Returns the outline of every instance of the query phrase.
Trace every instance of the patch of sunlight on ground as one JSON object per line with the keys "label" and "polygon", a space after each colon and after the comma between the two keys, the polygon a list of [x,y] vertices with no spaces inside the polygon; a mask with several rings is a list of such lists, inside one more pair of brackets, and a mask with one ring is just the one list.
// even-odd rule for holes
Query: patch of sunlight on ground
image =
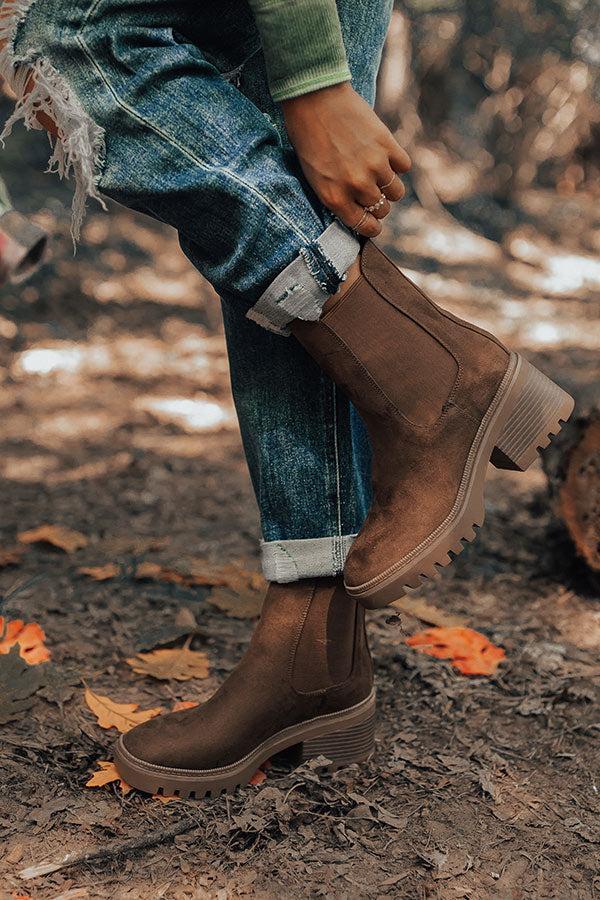
{"label": "patch of sunlight on ground", "polygon": [[473,285],[435,273],[424,273],[419,271],[404,269],[409,278],[444,307],[505,340],[526,348],[534,349],[557,348],[563,346],[576,346],[591,350],[600,349],[600,331],[591,308],[574,299],[557,299],[550,297],[528,297],[524,299],[517,299],[498,290]]}
{"label": "patch of sunlight on ground", "polygon": [[193,399],[181,397],[143,397],[136,401],[135,405],[136,409],[149,413],[159,421],[174,424],[188,432],[217,430],[223,428],[231,427],[236,423],[233,413],[222,404],[207,396],[197,395]]}
{"label": "patch of sunlight on ground", "polygon": [[64,410],[56,412],[37,421],[35,432],[35,441],[45,446],[58,448],[65,443],[82,440],[86,443],[96,443],[98,439],[120,426],[124,420],[124,416],[117,416],[102,410],[85,410],[77,409],[72,411]]}
{"label": "patch of sunlight on ground", "polygon": [[182,333],[177,337],[172,336],[169,340],[156,338],[139,338],[123,335],[108,339],[94,339],[89,343],[55,342],[33,346],[17,355],[11,373],[19,379],[29,376],[49,377],[101,376],[124,377],[145,380],[167,377],[182,377],[191,382],[204,385],[210,384],[224,371],[225,365],[222,343],[196,334]]}
{"label": "patch of sunlight on ground", "polygon": [[66,373],[73,374],[78,372],[82,367],[84,356],[84,349],[73,345],[61,348],[40,347],[25,351],[18,356],[15,367],[15,372],[26,375],[48,375],[58,373]]}
{"label": "patch of sunlight on ground", "polygon": [[15,457],[3,456],[0,460],[0,470],[2,477],[8,480],[27,483],[43,481],[45,476],[49,473],[56,470],[59,465],[59,461],[55,456],[38,455],[27,457]]}
{"label": "patch of sunlight on ground", "polygon": [[[164,434],[156,430],[134,430],[130,436],[130,445],[138,450],[155,453],[166,458],[180,458],[197,459],[211,455],[223,458],[224,453],[222,432],[209,432],[189,434]],[[234,435],[233,431],[227,433]]]}
{"label": "patch of sunlight on ground", "polygon": [[60,468],[61,464],[57,457],[50,455],[34,455],[27,457],[12,457],[4,456],[0,461],[0,474],[7,480],[24,483],[44,483],[48,485],[70,484],[74,482],[102,478],[121,471],[131,464],[133,458],[131,453],[124,450],[111,456],[89,462],[73,467]]}
{"label": "patch of sunlight on ground", "polygon": [[458,223],[446,223],[442,224],[438,222],[416,234],[410,234],[402,236],[402,249],[415,255],[432,258],[444,263],[453,265],[468,264],[472,265],[498,263],[502,257],[502,251],[499,245],[488,239],[469,230]]}

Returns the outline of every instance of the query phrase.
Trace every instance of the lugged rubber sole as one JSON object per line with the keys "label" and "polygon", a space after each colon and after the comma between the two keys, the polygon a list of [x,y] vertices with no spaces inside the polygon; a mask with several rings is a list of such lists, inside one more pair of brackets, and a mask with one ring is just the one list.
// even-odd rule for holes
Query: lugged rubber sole
{"label": "lugged rubber sole", "polygon": [[127,750],[122,736],[115,748],[114,760],[120,776],[132,787],[152,794],[197,799],[209,796],[214,797],[247,784],[262,763],[273,756],[300,745],[300,760],[306,760],[323,755],[331,762],[324,768],[333,769],[368,759],[374,750],[375,690],[365,700],[345,710],[317,717],[283,730],[263,742],[241,760],[223,767],[207,770],[187,770],[151,764],[135,757]]}
{"label": "lugged rubber sole", "polygon": [[424,541],[409,554],[381,574],[362,585],[346,587],[347,592],[368,609],[379,608],[403,596],[408,588],[418,588],[426,579],[439,576],[441,568],[448,565],[464,548],[464,544],[474,540],[477,528],[482,526],[485,516],[484,493],[487,468],[489,460],[498,468],[525,471],[536,458],[538,451],[546,447],[572,413],[574,406],[573,398],[518,354],[512,353],[506,374],[481,424],[470,450],[454,507],[444,522]]}

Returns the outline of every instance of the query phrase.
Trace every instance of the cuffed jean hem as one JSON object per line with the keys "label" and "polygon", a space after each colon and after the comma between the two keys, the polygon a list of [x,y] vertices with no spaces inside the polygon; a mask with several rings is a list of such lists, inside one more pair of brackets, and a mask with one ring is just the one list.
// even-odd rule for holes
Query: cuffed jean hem
{"label": "cuffed jean hem", "polygon": [[289,324],[296,318],[308,321],[315,321],[319,319],[328,296],[334,293],[346,276],[346,272],[358,255],[361,245],[356,235],[340,222],[336,220],[329,225],[316,240],[301,248],[299,254],[274,280],[247,314],[248,318],[270,331],[283,335],[290,335]]}
{"label": "cuffed jean hem", "polygon": [[290,582],[306,578],[327,577],[341,574],[348,553],[356,535],[331,536],[320,538],[261,542],[261,556],[262,570],[266,580],[282,583]]}

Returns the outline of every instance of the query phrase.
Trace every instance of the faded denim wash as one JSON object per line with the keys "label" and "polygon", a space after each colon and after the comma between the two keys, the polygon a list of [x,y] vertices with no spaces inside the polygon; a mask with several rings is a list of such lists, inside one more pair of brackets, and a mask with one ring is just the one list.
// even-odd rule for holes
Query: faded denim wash
{"label": "faded denim wash", "polygon": [[[86,196],[106,196],[176,227],[184,253],[217,290],[222,301],[234,399],[261,518],[263,568],[267,579],[282,581],[340,573],[352,539],[361,527],[370,503],[370,451],[365,429],[355,410],[293,338],[283,337],[292,318],[317,319],[328,294],[335,292],[359,250],[359,240],[321,204],[304,177],[286,133],[280,108],[270,97],[257,28],[245,0],[199,3],[160,0],[18,0],[13,21],[4,26],[10,45],[0,56],[0,70],[10,77],[17,96],[21,96],[27,64],[35,69],[39,88],[14,111],[4,136],[19,117],[35,128],[34,103],[44,107],[48,95],[64,138],[54,148],[52,168],[75,177],[74,232],[76,237]],[[354,87],[372,104],[381,51],[391,12],[391,0],[337,1]]]}

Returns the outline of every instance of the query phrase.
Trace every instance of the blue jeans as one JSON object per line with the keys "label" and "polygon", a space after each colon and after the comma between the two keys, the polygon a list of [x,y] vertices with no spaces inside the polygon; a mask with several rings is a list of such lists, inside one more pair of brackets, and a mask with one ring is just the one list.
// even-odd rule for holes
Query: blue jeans
{"label": "blue jeans", "polygon": [[[351,405],[288,332],[292,318],[317,319],[327,296],[336,291],[360,248],[357,238],[322,205],[305,179],[287,135],[280,108],[270,97],[258,32],[246,0],[219,0],[198,4],[185,0],[19,0],[18,16],[7,33],[9,46],[0,59],[0,70],[10,77],[14,63],[33,66],[44,88],[14,113],[36,127],[29,103],[52,94],[52,112],[64,134],[54,153],[53,168],[75,175],[74,226],[76,234],[86,195],[100,199],[103,195],[176,227],[183,251],[221,296],[235,405],[261,518],[263,571],[269,580],[284,581],[339,573],[370,504],[370,449],[364,426]],[[374,100],[376,76],[393,0],[337,0],[354,87],[370,104]]]}

